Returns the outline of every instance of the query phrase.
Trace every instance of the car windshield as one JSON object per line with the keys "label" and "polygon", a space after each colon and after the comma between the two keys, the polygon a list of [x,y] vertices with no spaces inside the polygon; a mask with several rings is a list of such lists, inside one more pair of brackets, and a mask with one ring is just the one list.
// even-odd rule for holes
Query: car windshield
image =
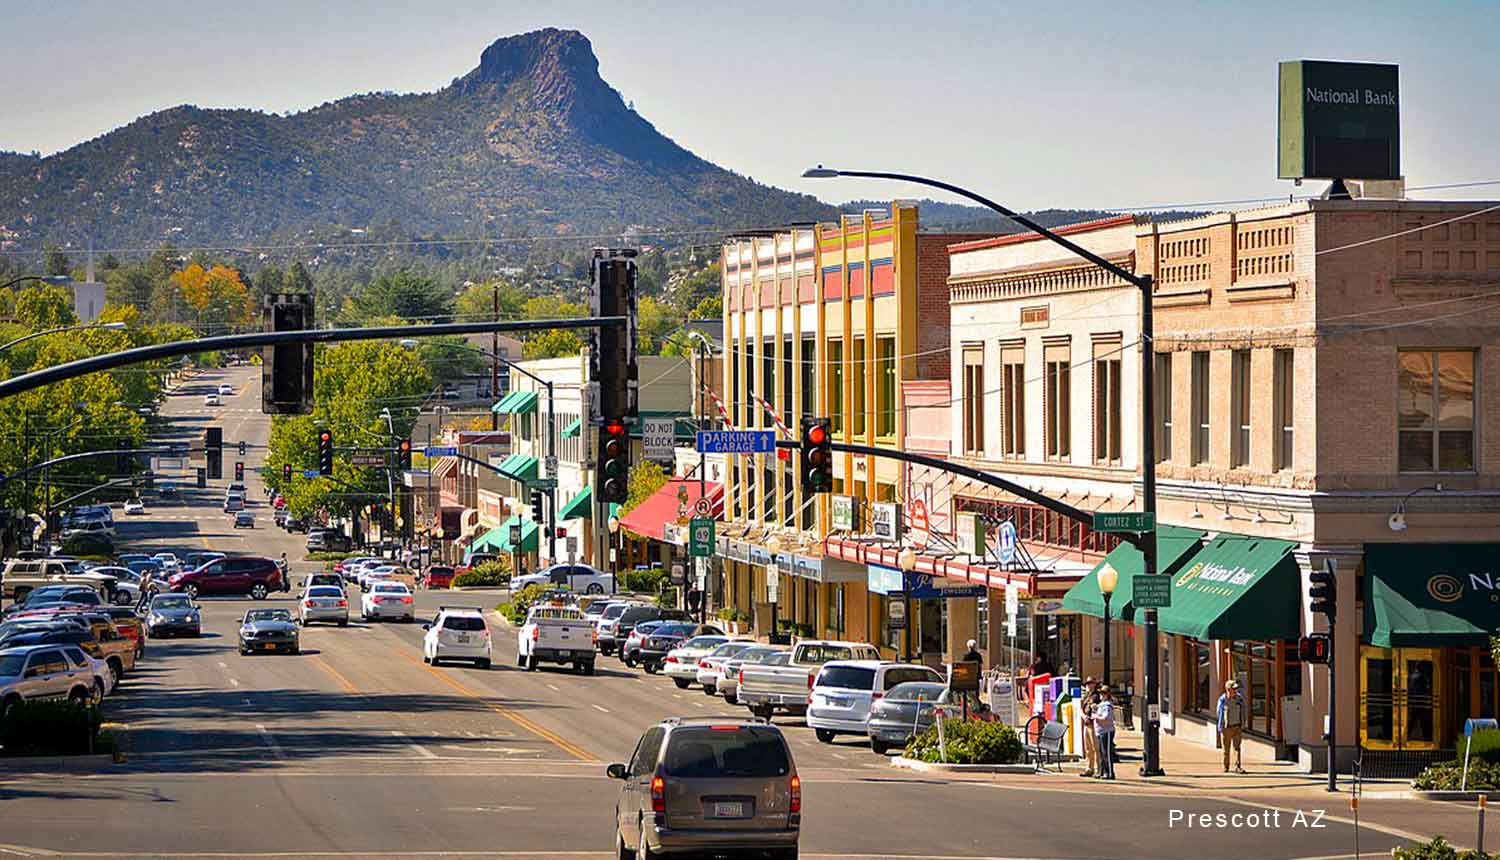
{"label": "car windshield", "polygon": [[823,663],[838,660],[847,660],[853,658],[852,650],[849,646],[815,644],[802,646],[799,650],[799,663]]}
{"label": "car windshield", "polygon": [[605,608],[602,616],[604,620],[614,620],[620,618],[628,608],[628,604],[611,604]]}
{"label": "car windshield", "polygon": [[448,630],[463,631],[480,631],[485,629],[483,619],[476,616],[449,616],[444,620],[443,628]]}
{"label": "car windshield", "polygon": [[265,609],[263,610],[253,610],[247,613],[246,620],[250,622],[275,621],[281,621],[290,622],[291,618],[290,611],[283,609]]}
{"label": "car windshield", "polygon": [[684,642],[680,647],[687,648],[712,648],[724,642],[724,637],[716,636],[698,636]]}
{"label": "car windshield", "polygon": [[875,672],[873,668],[846,666],[833,666],[823,668],[819,673],[815,682],[815,686],[857,690],[871,690],[874,686]]}
{"label": "car windshield", "polygon": [[922,682],[906,682],[898,685],[890,690],[884,697],[886,701],[919,701],[935,702],[941,699],[946,689],[942,683]]}
{"label": "car windshield", "polygon": [[703,778],[726,777],[761,778],[786,776],[791,768],[785,745],[778,730],[757,726],[732,727],[706,726],[675,729],[671,734],[665,759],[665,768],[668,775],[683,778]]}
{"label": "car windshield", "polygon": [[155,598],[151,604],[153,609],[186,609],[192,606],[191,599],[185,595],[163,595]]}
{"label": "car windshield", "polygon": [[686,637],[691,635],[697,625],[690,624],[665,624],[658,627],[653,631],[653,635],[662,636],[675,636]]}
{"label": "car windshield", "polygon": [[20,675],[23,669],[26,659],[25,654],[0,654],[0,677],[16,677]]}
{"label": "car windshield", "polygon": [[380,584],[375,587],[374,592],[379,593],[408,594],[408,590],[404,585],[398,584]]}
{"label": "car windshield", "polygon": [[342,592],[339,588],[330,586],[317,586],[309,589],[309,596],[314,597],[342,597]]}
{"label": "car windshield", "polygon": [[727,642],[720,645],[711,652],[708,656],[715,657],[732,657],[740,655],[751,648],[752,646],[746,643],[738,642]]}

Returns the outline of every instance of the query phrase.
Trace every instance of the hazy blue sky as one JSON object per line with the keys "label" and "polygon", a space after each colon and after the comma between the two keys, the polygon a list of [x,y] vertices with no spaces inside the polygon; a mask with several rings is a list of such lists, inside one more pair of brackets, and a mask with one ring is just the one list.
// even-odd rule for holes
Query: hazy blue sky
{"label": "hazy blue sky", "polygon": [[[0,80],[0,149],[53,153],[162,108],[184,103],[295,111],[360,91],[433,91],[476,66],[481,49],[498,37],[547,26],[578,28],[592,40],[604,75],[657,128],[701,156],[763,182],[840,201],[858,197],[918,196],[919,189],[887,183],[799,179],[800,170],[814,162],[938,175],[1020,207],[1121,207],[1287,194],[1293,187],[1275,179],[1276,62],[1283,59],[1324,58],[1398,62],[1402,67],[1403,168],[1413,186],[1500,178],[1495,135],[1500,126],[1500,2],[1230,2],[907,3],[521,2],[461,0],[257,0],[253,2],[109,0],[0,0],[6,55]],[[1500,197],[1499,186],[1444,195]]]}

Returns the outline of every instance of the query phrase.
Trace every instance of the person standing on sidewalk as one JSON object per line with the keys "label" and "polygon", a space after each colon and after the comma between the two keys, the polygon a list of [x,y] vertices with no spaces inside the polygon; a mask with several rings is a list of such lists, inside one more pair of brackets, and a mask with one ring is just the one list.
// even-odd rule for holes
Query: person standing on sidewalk
{"label": "person standing on sidewalk", "polygon": [[1096,736],[1096,754],[1098,761],[1098,779],[1115,780],[1114,763],[1114,746],[1115,732],[1114,707],[1109,684],[1100,684],[1098,702],[1093,706],[1092,717],[1093,728]]}
{"label": "person standing on sidewalk", "polygon": [[1233,678],[1225,683],[1225,692],[1219,698],[1217,704],[1217,725],[1223,756],[1223,768],[1225,773],[1230,772],[1231,746],[1233,751],[1234,771],[1242,775],[1246,772],[1242,766],[1241,751],[1243,728],[1248,715],[1245,701],[1239,690],[1239,682]]}
{"label": "person standing on sidewalk", "polygon": [[1083,742],[1086,765],[1083,777],[1092,777],[1101,772],[1098,762],[1098,748],[1092,720],[1095,706],[1099,700],[1096,680],[1091,676],[1086,679],[1080,702],[1080,712],[1083,725]]}

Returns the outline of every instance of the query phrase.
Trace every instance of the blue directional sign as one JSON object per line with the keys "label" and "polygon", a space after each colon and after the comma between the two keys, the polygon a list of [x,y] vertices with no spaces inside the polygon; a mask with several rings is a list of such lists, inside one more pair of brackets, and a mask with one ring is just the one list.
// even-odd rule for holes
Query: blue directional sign
{"label": "blue directional sign", "polygon": [[451,446],[429,446],[424,448],[424,456],[429,457],[457,456],[459,448]]}
{"label": "blue directional sign", "polygon": [[1015,558],[1017,542],[1017,530],[1011,521],[1007,520],[1002,522],[999,528],[999,539],[997,547],[997,554],[1001,563],[1010,564]]}
{"label": "blue directional sign", "polygon": [[698,431],[697,436],[697,451],[705,453],[743,454],[756,453],[773,453],[775,449],[775,431],[767,430],[727,430],[725,431]]}
{"label": "blue directional sign", "polygon": [[303,470],[301,474],[305,478],[316,478],[321,477],[320,471],[313,469],[311,470]]}

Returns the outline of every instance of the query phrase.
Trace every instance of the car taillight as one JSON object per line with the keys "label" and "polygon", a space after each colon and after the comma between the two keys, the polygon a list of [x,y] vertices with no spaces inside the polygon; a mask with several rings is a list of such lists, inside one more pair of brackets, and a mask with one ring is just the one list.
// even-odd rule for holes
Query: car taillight
{"label": "car taillight", "polygon": [[592,631],[592,640],[595,645],[597,645],[599,638],[599,632],[597,628]]}
{"label": "car taillight", "polygon": [[308,600],[304,601],[304,605],[310,608],[315,606],[315,602],[309,598]]}
{"label": "car taillight", "polygon": [[883,693],[878,691],[872,694],[872,702],[877,701],[883,698]]}
{"label": "car taillight", "polygon": [[743,668],[738,673],[737,678],[737,682],[741,685],[743,685],[744,681]]}
{"label": "car taillight", "polygon": [[337,607],[346,608],[348,605],[348,601],[345,599],[340,599],[337,603]]}
{"label": "car taillight", "polygon": [[410,596],[402,596],[401,600],[403,604],[408,604],[413,603],[413,598]]}
{"label": "car taillight", "polygon": [[698,667],[704,669],[710,668],[710,664],[708,660],[705,659],[698,662]]}
{"label": "car taillight", "polygon": [[677,663],[678,661],[677,657],[669,654],[665,659],[665,663]]}
{"label": "car taillight", "polygon": [[534,642],[539,640],[539,628],[534,627],[531,632],[531,638]]}
{"label": "car taillight", "polygon": [[815,682],[816,672],[810,672],[807,678],[807,682],[808,690],[810,691],[814,688]]}
{"label": "car taillight", "polygon": [[790,796],[790,801],[789,812],[795,814],[800,813],[801,809],[801,788],[800,777],[794,774],[791,778],[789,786]]}
{"label": "car taillight", "polygon": [[[666,812],[665,789],[665,779],[660,775],[654,775],[651,781],[651,790],[652,806],[653,812],[662,813]],[[800,796],[797,802],[800,807]]]}

